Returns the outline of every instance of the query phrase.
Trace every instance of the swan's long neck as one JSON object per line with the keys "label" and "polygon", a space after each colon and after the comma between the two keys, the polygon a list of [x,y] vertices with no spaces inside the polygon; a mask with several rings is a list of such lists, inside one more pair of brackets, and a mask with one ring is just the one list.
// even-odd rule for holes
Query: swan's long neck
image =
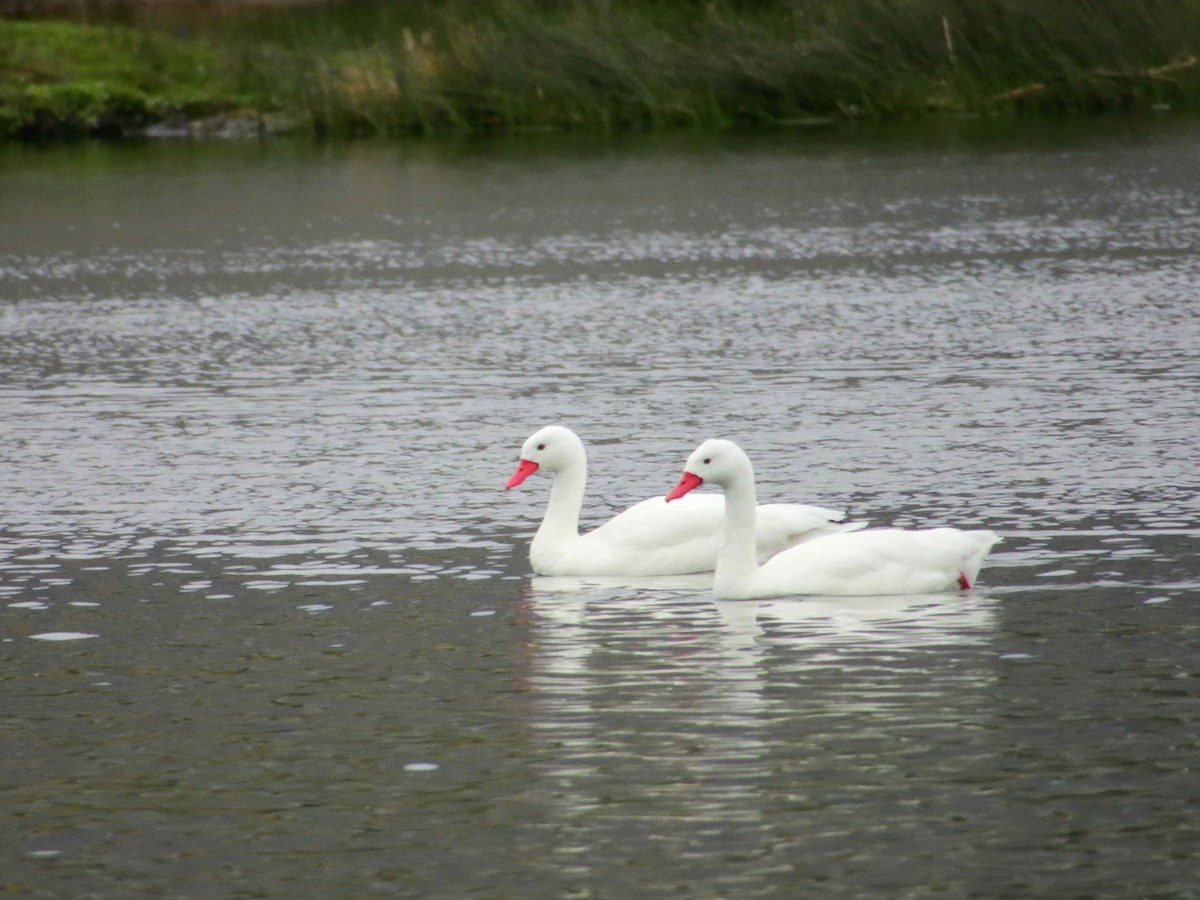
{"label": "swan's long neck", "polygon": [[724,489],[725,501],[725,510],[722,545],[718,555],[714,580],[716,596],[736,596],[738,586],[743,585],[752,578],[757,570],[756,545],[756,493],[753,472],[748,463],[744,472],[740,472]]}
{"label": "swan's long neck", "polygon": [[553,541],[578,537],[579,518],[587,479],[586,456],[577,461],[573,461],[555,473],[554,479],[546,512],[535,537]]}

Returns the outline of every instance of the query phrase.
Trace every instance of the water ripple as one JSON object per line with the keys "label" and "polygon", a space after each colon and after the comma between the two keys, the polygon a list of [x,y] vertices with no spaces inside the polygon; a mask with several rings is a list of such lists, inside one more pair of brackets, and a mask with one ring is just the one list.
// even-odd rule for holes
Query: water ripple
{"label": "water ripple", "polygon": [[[0,258],[0,641],[7,767],[0,808],[14,812],[8,882],[81,895],[176,894],[202,882],[221,895],[494,895],[629,896],[1102,895],[1181,895],[1194,887],[1178,861],[1196,855],[1188,776],[1197,754],[1195,612],[1200,566],[1200,484],[1194,462],[1200,395],[1195,129],[1071,145],[932,150],[783,146],[576,158],[415,160],[371,144],[316,150],[158,147],[78,150],[91,164],[57,168],[51,152],[14,169],[0,157],[0,199],[9,225]],[[989,526],[1004,534],[976,590],[961,596],[715,603],[707,577],[627,583],[531,578],[525,552],[546,504],[549,478],[503,491],[524,437],[551,420],[576,426],[591,452],[585,526],[673,485],[690,448],[709,435],[738,439],[754,458],[761,499],[819,502],[876,524]]]}

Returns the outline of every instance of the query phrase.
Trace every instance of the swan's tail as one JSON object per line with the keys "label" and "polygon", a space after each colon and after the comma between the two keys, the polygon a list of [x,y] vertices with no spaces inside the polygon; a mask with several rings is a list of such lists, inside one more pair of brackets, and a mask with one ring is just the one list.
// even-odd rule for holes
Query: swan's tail
{"label": "swan's tail", "polygon": [[963,561],[958,576],[958,584],[961,589],[967,590],[974,586],[977,580],[979,572],[992,547],[1003,539],[996,533],[989,530],[975,530],[963,533],[973,540],[974,546]]}

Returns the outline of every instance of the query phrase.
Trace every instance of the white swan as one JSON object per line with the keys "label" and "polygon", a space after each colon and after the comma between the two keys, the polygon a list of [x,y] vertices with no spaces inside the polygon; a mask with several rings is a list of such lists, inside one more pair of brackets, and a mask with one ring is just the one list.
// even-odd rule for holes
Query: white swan
{"label": "white swan", "polygon": [[750,460],[735,443],[724,440],[706,440],[689,456],[679,483],[665,497],[670,503],[702,484],[711,483],[722,488],[726,501],[723,541],[714,576],[714,594],[717,599],[752,599],[804,594],[843,595],[875,595],[933,593],[970,588],[989,550],[1001,538],[990,530],[967,531],[950,528],[920,530],[876,529],[831,534],[783,551],[759,567],[753,547],[756,497],[754,475]]}
{"label": "white swan", "polygon": [[[565,426],[546,426],[529,437],[522,446],[519,465],[505,487],[511,490],[540,468],[554,475],[548,507],[530,546],[531,565],[537,575],[572,576],[630,576],[675,575],[713,571],[720,548],[724,505],[722,497],[702,495],[686,498],[691,502],[667,504],[660,496],[643,500],[590,532],[580,535],[578,527],[587,474],[586,450],[577,435]],[[752,555],[768,556],[808,538],[862,525],[840,525],[841,512],[807,505],[773,504],[761,508],[755,533],[749,537]]]}

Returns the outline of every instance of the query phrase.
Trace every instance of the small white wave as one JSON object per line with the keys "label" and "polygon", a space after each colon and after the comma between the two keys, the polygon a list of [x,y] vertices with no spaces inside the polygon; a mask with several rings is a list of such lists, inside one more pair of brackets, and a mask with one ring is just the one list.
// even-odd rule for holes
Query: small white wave
{"label": "small white wave", "polygon": [[53,641],[71,641],[88,639],[100,636],[94,633],[76,632],[49,632],[31,635],[30,638],[34,640]]}

